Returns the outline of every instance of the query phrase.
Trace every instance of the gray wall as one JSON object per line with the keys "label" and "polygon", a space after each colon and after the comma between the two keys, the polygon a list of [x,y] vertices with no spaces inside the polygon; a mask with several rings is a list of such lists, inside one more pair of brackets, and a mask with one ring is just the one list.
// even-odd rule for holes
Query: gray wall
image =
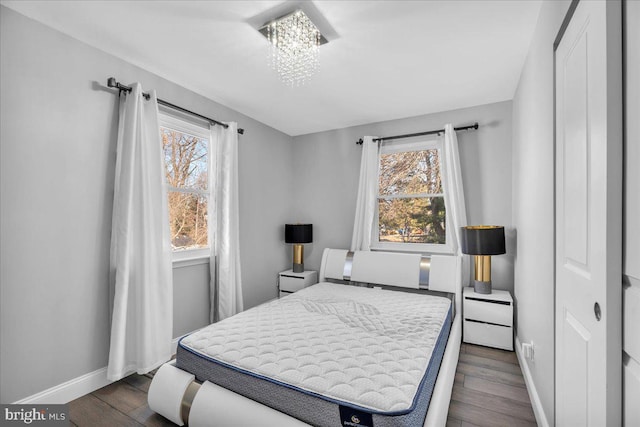
{"label": "gray wall", "polygon": [[535,342],[535,360],[527,362],[535,387],[540,398],[548,426],[554,424],[554,232],[554,164],[553,43],[570,2],[543,2],[536,29],[513,102],[513,223],[518,233],[515,269],[515,295],[517,311],[517,335],[521,342]]}
{"label": "gray wall", "polygon": [[174,337],[179,337],[209,324],[209,306],[206,302],[209,298],[209,288],[208,284],[209,276],[209,262],[203,262],[199,264],[181,267],[175,265],[173,269],[174,297],[174,306],[173,333]]}
{"label": "gray wall", "polygon": [[[156,89],[161,98],[224,121],[236,121],[247,131],[240,139],[240,237],[245,306],[250,307],[276,296],[275,279],[277,272],[287,268],[289,257],[282,239],[281,227],[289,218],[293,188],[291,168],[281,166],[292,164],[291,137],[130,64],[42,25],[4,7],[0,7],[0,89],[1,93],[0,146],[0,234],[0,343],[0,402],[10,403],[106,366],[109,346],[108,279],[109,248],[113,190],[117,117],[117,96],[102,86],[110,75],[125,83],[140,81],[144,88]],[[208,323],[208,266],[204,264],[174,270],[175,288],[174,335],[178,336]]]}
{"label": "gray wall", "polygon": [[493,257],[493,283],[495,288],[513,290],[513,242],[514,234],[511,228],[511,179],[512,175],[511,162],[511,101],[507,101],[468,108],[294,137],[293,154],[295,183],[293,220],[314,223],[314,243],[306,248],[305,257],[306,268],[319,269],[322,251],[325,247],[348,248],[351,241],[360,163],[361,149],[355,142],[364,135],[387,136],[442,128],[448,122],[455,126],[471,124],[477,121],[480,127],[477,131],[458,132],[458,136],[468,220],[469,224],[491,224],[504,225],[508,230],[508,255]]}

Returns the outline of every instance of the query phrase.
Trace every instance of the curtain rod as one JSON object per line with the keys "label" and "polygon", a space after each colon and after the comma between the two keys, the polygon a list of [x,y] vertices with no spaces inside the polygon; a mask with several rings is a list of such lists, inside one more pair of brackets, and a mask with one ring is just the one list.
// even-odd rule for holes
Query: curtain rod
{"label": "curtain rod", "polygon": [[[378,138],[373,139],[373,142],[380,142],[388,140],[405,138],[435,134],[439,134],[444,132],[444,129],[440,129],[438,130],[434,130],[416,133],[400,135]],[[474,129],[480,128],[477,122],[472,125],[457,127],[453,129],[456,131]],[[355,143],[362,146],[363,142],[362,138]]]}
{"label": "curtain rod", "polygon": [[[192,115],[224,127],[224,128],[228,128],[228,124],[223,123],[219,121],[189,110],[158,98],[157,100],[158,104]],[[131,92],[132,88],[128,86],[122,84],[116,81],[115,77],[110,77],[107,81],[107,86],[112,88],[116,88],[120,91]],[[237,131],[240,135],[244,134],[244,129],[238,127]],[[143,93],[143,96],[147,99],[149,99],[149,93]]]}

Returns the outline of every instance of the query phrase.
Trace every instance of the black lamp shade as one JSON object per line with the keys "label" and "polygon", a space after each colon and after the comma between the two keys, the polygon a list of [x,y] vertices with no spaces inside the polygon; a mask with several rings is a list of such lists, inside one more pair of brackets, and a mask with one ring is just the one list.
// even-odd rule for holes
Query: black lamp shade
{"label": "black lamp shade", "polygon": [[313,239],[312,232],[312,224],[285,224],[285,243],[297,244],[312,243]]}
{"label": "black lamp shade", "polygon": [[502,226],[467,226],[461,228],[461,249],[464,254],[475,255],[497,255],[506,253],[504,227]]}

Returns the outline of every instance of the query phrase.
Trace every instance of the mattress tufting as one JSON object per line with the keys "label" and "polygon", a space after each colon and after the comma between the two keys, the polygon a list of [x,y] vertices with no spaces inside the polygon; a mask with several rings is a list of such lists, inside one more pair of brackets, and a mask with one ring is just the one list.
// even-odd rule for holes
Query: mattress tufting
{"label": "mattress tufting", "polygon": [[[208,369],[202,361],[262,380],[336,404],[364,410],[371,414],[402,415],[412,411],[418,403],[429,367],[433,368],[432,353],[439,348],[438,360],[442,355],[446,339],[441,332],[450,320],[450,300],[442,297],[327,283],[320,283],[281,299],[264,304],[212,325],[182,339],[178,351],[178,367],[194,372],[200,380],[219,382],[195,371]],[[431,375],[434,383],[439,359]],[[210,376],[221,376],[219,371]]]}

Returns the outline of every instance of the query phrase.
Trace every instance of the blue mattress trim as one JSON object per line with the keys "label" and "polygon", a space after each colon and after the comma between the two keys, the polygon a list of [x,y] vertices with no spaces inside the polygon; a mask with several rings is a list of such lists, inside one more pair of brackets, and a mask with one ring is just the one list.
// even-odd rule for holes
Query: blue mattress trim
{"label": "blue mattress trim", "polygon": [[384,412],[375,410],[335,399],[310,391],[243,369],[234,366],[202,354],[187,347],[182,344],[182,340],[188,337],[189,335],[182,337],[178,344],[182,349],[210,362],[220,365],[238,372],[288,388],[292,389],[298,392],[313,396],[335,404],[348,407],[369,413],[390,416],[404,415],[410,413],[415,409],[418,399],[421,395],[428,379],[433,379],[430,383],[429,397],[427,404],[431,403],[430,402],[439,369],[446,347],[452,322],[452,309],[453,305],[451,304],[448,311],[440,331],[439,336],[433,349],[429,363],[414,397],[411,407],[405,410]]}

